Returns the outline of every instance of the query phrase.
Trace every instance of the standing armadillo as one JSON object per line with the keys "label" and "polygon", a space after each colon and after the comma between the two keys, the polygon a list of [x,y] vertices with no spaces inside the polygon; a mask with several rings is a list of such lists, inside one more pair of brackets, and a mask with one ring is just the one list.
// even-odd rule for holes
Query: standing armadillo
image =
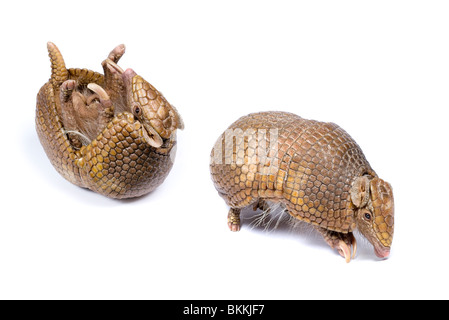
{"label": "standing armadillo", "polygon": [[394,227],[394,203],[391,185],[378,177],[371,167],[357,143],[342,129],[334,123],[327,123],[304,119],[294,114],[283,112],[262,112],[243,116],[231,125],[220,137],[212,150],[210,168],[212,179],[219,194],[231,208],[228,215],[228,226],[233,231],[240,231],[240,210],[252,204],[257,208],[266,209],[268,202],[280,203],[292,217],[311,224],[321,233],[327,243],[338,251],[348,262],[355,256],[356,244],[353,232],[356,228],[373,246],[377,257],[385,258],[389,256]]}

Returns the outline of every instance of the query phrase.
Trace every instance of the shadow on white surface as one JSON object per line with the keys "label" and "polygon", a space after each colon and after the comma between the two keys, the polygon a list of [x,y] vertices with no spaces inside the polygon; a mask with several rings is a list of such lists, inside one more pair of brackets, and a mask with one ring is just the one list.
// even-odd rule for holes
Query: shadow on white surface
{"label": "shadow on white surface", "polygon": [[[293,240],[298,242],[298,249],[300,252],[301,246],[308,246],[315,247],[321,251],[320,254],[325,254],[326,249],[331,254],[339,255],[337,251],[330,248],[319,233],[309,224],[291,217],[288,213],[282,213],[278,210],[273,212],[264,217],[261,210],[254,211],[251,207],[244,208],[241,213],[242,225],[242,232],[253,232],[262,233],[269,237],[274,237]],[[354,233],[357,241],[357,251],[355,260],[360,260],[383,261],[375,256],[372,245],[356,230]]]}
{"label": "shadow on white surface", "polygon": [[74,199],[84,202],[89,205],[106,206],[114,206],[118,204],[129,204],[141,201],[147,198],[156,197],[158,192],[159,188],[147,194],[140,197],[127,199],[111,199],[85,188],[79,187],[71,183],[61,176],[52,165],[40,143],[37,133],[34,129],[35,128],[21,131],[22,135],[20,141],[21,154],[29,154],[29,157],[24,157],[24,160],[31,175],[34,175],[33,179],[36,184],[44,183],[49,185],[49,188],[57,190]]}

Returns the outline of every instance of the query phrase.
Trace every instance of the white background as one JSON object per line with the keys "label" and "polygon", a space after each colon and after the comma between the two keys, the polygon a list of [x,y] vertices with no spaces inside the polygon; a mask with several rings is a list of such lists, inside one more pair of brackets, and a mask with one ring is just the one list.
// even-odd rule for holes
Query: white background
{"label": "white background", "polygon": [[[277,1],[78,1],[74,2],[46,1],[4,1],[1,5],[1,126],[0,299],[326,299],[367,298],[378,299],[449,298],[448,213],[448,128],[447,111],[449,104],[449,2],[443,1]],[[227,207],[214,189],[208,169],[210,151],[219,134],[241,115],[264,110],[286,110],[308,118],[337,123],[353,136],[378,174],[393,185],[396,209],[395,237],[390,259],[383,261],[376,258],[370,245],[360,240],[358,257],[348,264],[317,235],[310,230],[290,232],[286,227],[269,233],[245,223],[240,233],[231,233],[226,226]],[[178,134],[179,144],[175,166],[163,185],[151,194],[135,200],[122,201],[112,200],[72,185],[57,174],[43,152],[34,129],[35,102],[37,91],[51,76],[46,47],[47,40],[59,45],[68,67],[83,67],[102,72],[100,63],[115,45],[125,43],[128,51],[119,64],[124,68],[131,67],[161,91],[183,116],[186,128]]]}

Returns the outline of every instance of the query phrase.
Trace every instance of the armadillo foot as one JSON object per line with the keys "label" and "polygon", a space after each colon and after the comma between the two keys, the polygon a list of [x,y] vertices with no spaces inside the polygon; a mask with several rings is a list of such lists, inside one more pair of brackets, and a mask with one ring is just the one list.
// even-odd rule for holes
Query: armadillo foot
{"label": "armadillo foot", "polygon": [[229,229],[234,232],[240,231],[241,222],[240,217],[240,209],[232,208],[229,211],[227,220]]}
{"label": "armadillo foot", "polygon": [[[339,253],[345,260],[348,263],[355,257],[357,249],[357,243],[355,238],[351,232],[346,234],[325,229],[324,228],[316,227],[316,228],[323,236],[325,240],[331,248],[336,249]],[[352,254],[351,253],[351,247],[353,247]]]}
{"label": "armadillo foot", "polygon": [[72,93],[76,86],[76,81],[74,80],[68,80],[64,82],[60,85],[61,99],[65,102],[67,102],[70,98]]}
{"label": "armadillo foot", "polygon": [[113,61],[114,63],[118,63],[118,62],[125,52],[125,45],[123,44],[121,44],[117,46],[109,53],[108,58],[109,59]]}

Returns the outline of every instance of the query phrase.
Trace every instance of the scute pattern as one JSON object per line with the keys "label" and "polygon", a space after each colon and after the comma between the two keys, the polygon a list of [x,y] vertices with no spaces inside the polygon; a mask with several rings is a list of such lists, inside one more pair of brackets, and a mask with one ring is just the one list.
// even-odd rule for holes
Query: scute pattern
{"label": "scute pattern", "polygon": [[[291,215],[299,219],[326,229],[345,233],[350,232],[355,228],[354,215],[354,208],[350,200],[349,192],[355,178],[366,173],[376,176],[358,145],[345,131],[335,124],[304,119],[294,114],[283,112],[262,112],[244,116],[231,125],[219,139],[212,151],[210,168],[213,182],[219,193],[232,208],[244,208],[260,199],[264,199],[283,203]],[[260,145],[266,145],[265,152],[261,152]]]}
{"label": "scute pattern", "polygon": [[[111,120],[104,129],[99,129],[100,134],[87,145],[80,148],[74,147],[68,138],[68,133],[63,124],[61,108],[60,93],[61,84],[68,80],[75,80],[79,89],[92,83],[101,86],[105,85],[105,79],[102,74],[86,69],[66,69],[61,55],[55,44],[49,43],[48,47],[52,70],[52,75],[49,81],[43,85],[37,96],[36,113],[36,130],[40,141],[52,165],[64,178],[78,186],[87,188],[106,196],[119,199],[137,197],[152,191],[163,182],[171,170],[176,150],[176,135],[168,131],[162,146],[158,148],[150,146],[144,139],[143,125],[134,116],[131,112],[122,112],[112,116]],[[118,52],[114,50],[110,56]],[[157,95],[163,99],[162,95]],[[167,103],[167,108],[171,106]]]}

